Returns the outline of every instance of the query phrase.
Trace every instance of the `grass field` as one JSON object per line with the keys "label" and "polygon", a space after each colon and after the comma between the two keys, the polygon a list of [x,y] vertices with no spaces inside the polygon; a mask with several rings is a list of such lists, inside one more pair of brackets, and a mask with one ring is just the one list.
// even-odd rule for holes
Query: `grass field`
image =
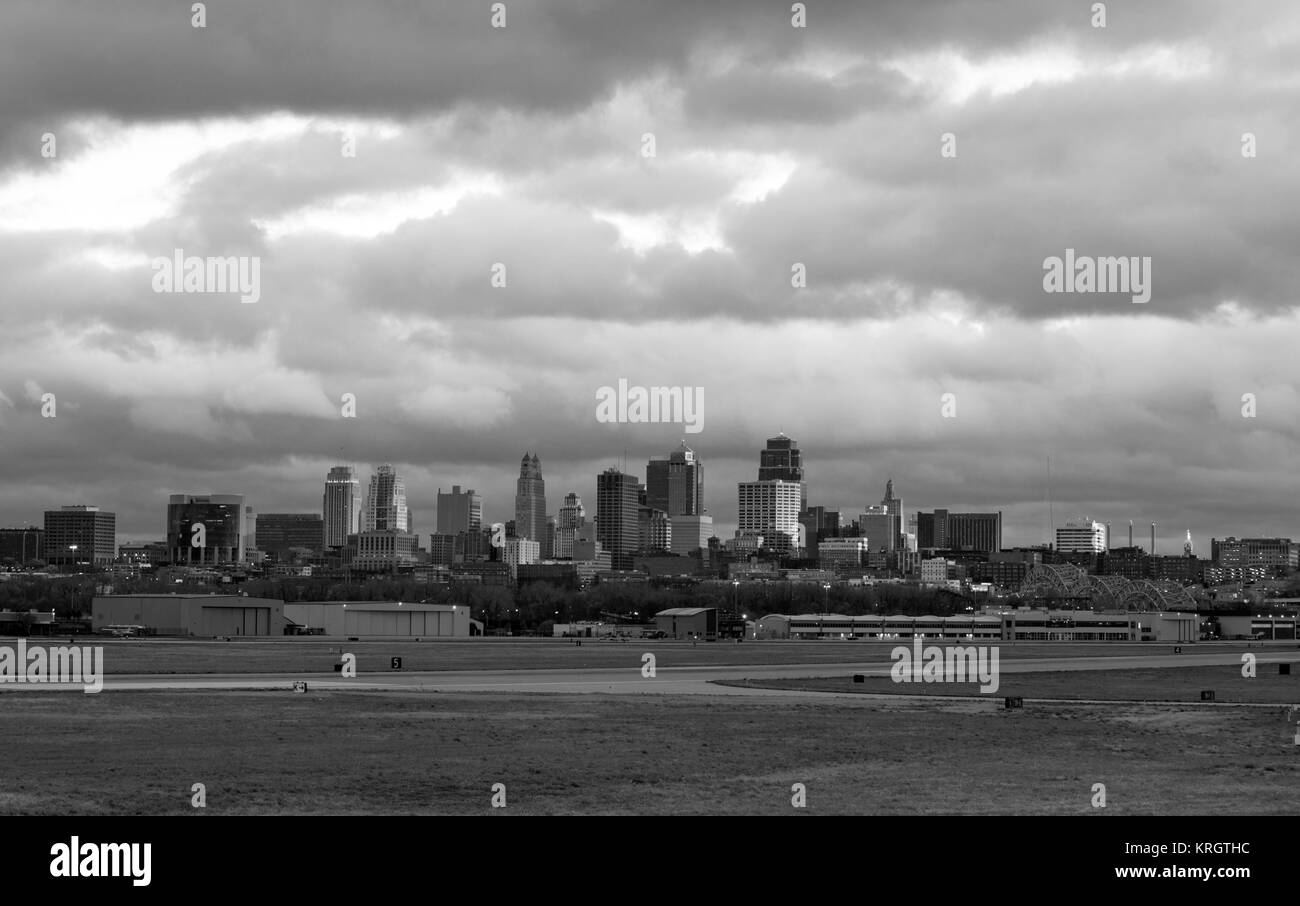
{"label": "grass field", "polygon": [[[988,700],[836,699],[809,702],[770,698],[380,693],[138,693],[93,696],[44,694],[6,696],[0,718],[9,771],[0,799],[3,814],[702,814],[1190,814],[1293,815],[1300,811],[1300,748],[1295,747],[1284,708],[1064,704],[1031,706],[1009,713]],[[491,786],[506,783],[507,809],[490,809]],[[207,809],[190,808],[191,785],[206,785]],[[806,784],[807,809],[791,807],[793,783]],[[1091,807],[1093,783],[1106,784],[1107,808]]]}
{"label": "grass field", "polygon": [[936,695],[980,698],[1000,703],[1008,696],[1041,699],[1100,700],[1199,703],[1201,690],[1214,690],[1216,703],[1250,702],[1300,706],[1300,668],[1293,675],[1278,675],[1276,665],[1258,664],[1256,678],[1243,678],[1240,667],[1227,666],[1019,673],[1002,673],[996,693],[980,694],[978,683],[895,683],[890,677],[866,677],[863,683],[854,683],[851,675],[820,677],[723,681],[727,685],[842,693],[889,694],[903,696]]}
{"label": "grass field", "polygon": [[[849,674],[806,680],[745,681],[743,685],[892,695],[848,697],[387,692],[126,691],[92,695],[29,691],[0,695],[0,735],[11,770],[0,793],[0,814],[894,814],[1295,814],[1300,808],[1300,754],[1286,705],[1300,702],[1300,676],[1278,676],[1276,665],[1260,664],[1256,679],[1242,679],[1239,665],[1003,674],[997,694],[981,697],[974,685],[895,684],[885,677],[854,685]],[[360,670],[386,672],[390,656],[402,656],[406,670],[493,670],[638,666],[642,651],[655,651],[660,667],[747,664],[888,664],[893,642],[620,642],[488,639],[431,641],[245,640],[240,642],[78,639],[104,645],[109,673],[330,673],[341,649],[354,652]],[[1000,659],[1141,655],[1177,658],[1171,644],[1058,644],[1000,645]],[[1295,656],[1295,644],[1223,643],[1183,647],[1184,652]],[[1034,698],[1170,699],[1172,704],[1047,703]],[[1199,691],[1212,688],[1220,701],[1276,702],[1256,707],[1200,705]],[[489,808],[494,783],[507,786],[507,809]],[[806,785],[808,809],[791,807],[791,784]],[[206,784],[207,809],[190,807],[192,784]],[[1107,808],[1091,807],[1094,783],[1107,785]],[[1025,697],[1024,711],[1002,710],[1005,695]],[[907,694],[937,692],[969,697],[929,700]]]}
{"label": "grass field", "polygon": [[[654,652],[661,666],[875,662],[889,663],[889,654],[898,642],[850,641],[763,641],[698,643],[664,640],[636,640],[625,642],[585,640],[581,648],[564,639],[545,639],[369,640],[358,641],[299,637],[233,641],[148,639],[142,640],[79,636],[77,644],[104,645],[107,674],[296,673],[330,673],[342,650],[356,654],[358,671],[369,673],[388,671],[391,656],[402,656],[405,671],[430,671],[615,667],[639,663],[642,652]],[[1069,643],[1009,644],[1000,644],[1001,659],[1140,655],[1176,657],[1173,645],[1148,643]],[[1248,650],[1245,643],[1224,643],[1183,646],[1185,652],[1235,652]],[[1248,649],[1258,654],[1297,653],[1296,642],[1269,644]],[[30,641],[66,645],[68,638]],[[0,639],[0,644],[14,645],[14,639]]]}

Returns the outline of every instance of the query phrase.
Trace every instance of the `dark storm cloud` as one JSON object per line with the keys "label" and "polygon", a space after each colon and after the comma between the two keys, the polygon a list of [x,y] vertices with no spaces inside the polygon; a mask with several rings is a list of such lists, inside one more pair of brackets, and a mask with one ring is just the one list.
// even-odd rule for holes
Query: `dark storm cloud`
{"label": "dark storm cloud", "polygon": [[[979,55],[1046,34],[1077,33],[1087,28],[1088,6],[1023,2],[998,4],[881,2],[820,2],[812,5],[806,30],[791,29],[789,4],[661,2],[642,4],[574,1],[508,4],[508,28],[490,28],[488,4],[406,2],[371,6],[337,0],[267,4],[254,1],[208,3],[206,29],[191,28],[189,4],[147,0],[98,5],[14,0],[0,10],[0,108],[9,124],[97,113],[128,119],[161,119],[292,110],[404,116],[467,104],[565,112],[580,108],[607,94],[614,84],[657,71],[680,71],[718,47],[767,63],[812,49],[872,55],[951,45]],[[1195,35],[1227,16],[1249,18],[1268,6],[1238,3],[1230,9],[1207,3],[1151,3],[1114,9],[1105,38],[1109,47]],[[752,94],[741,91],[732,99],[739,112],[754,105]],[[718,109],[705,100],[701,111]]]}
{"label": "dark storm cloud", "polygon": [[[595,388],[617,382],[706,387],[706,430],[688,441],[705,457],[707,501],[725,538],[735,524],[735,482],[754,478],[758,447],[780,429],[802,441],[814,500],[854,515],[894,478],[909,507],[1003,508],[1009,543],[1043,540],[1045,456],[1053,455],[1056,515],[1160,522],[1162,539],[1214,532],[1290,533],[1300,395],[1288,370],[1297,274],[1295,13],[1266,3],[1110,3],[1108,29],[1089,28],[1090,4],[809,3],[809,29],[790,29],[788,3],[508,3],[509,28],[488,28],[488,4],[209,3],[207,30],[190,29],[188,3],[6,4],[0,10],[0,218],[0,451],[12,480],[0,489],[0,521],[36,518],[43,507],[83,501],[117,509],[123,537],[158,537],[166,492],[244,492],[259,511],[315,510],[329,464],[395,462],[406,476],[419,532],[431,530],[435,489],[457,483],[483,490],[490,519],[510,518],[519,454],[541,453],[551,509],[572,489],[594,510],[595,473],[626,458],[634,475],[682,440],[681,426],[597,424]],[[160,196],[129,217],[112,196],[50,200],[111,139],[209,118],[234,118],[239,135],[141,165],[177,168],[156,187],[125,163],[105,177]],[[152,293],[148,258],[180,248],[199,255],[260,255],[262,301]],[[1151,256],[1156,277],[1152,300],[1042,293],[1042,260],[1071,246],[1081,254]],[[995,78],[1004,56],[1042,78],[1008,88]],[[41,419],[27,382],[59,393],[59,418]],[[439,206],[419,194],[482,182],[480,189]],[[59,133],[59,160],[38,158],[40,133]],[[1241,418],[1244,391],[1260,395],[1259,421]],[[941,420],[938,398],[955,392],[960,416]],[[358,157],[340,156],[341,135],[356,126]],[[1259,135],[1259,158],[1239,154],[1244,131]],[[341,394],[357,394],[359,418],[340,417]],[[658,136],[656,159],[638,157],[644,131]],[[942,133],[957,135],[958,157],[939,157]],[[791,287],[791,263],[807,265],[808,288]],[[494,262],[508,266],[508,287],[490,286]],[[1080,70],[1053,74],[1057,55]]]}

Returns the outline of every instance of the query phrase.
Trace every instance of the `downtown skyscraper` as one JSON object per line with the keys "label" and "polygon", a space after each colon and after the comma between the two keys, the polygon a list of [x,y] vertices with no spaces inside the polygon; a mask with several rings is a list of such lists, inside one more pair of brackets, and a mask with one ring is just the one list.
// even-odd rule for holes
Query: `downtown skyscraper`
{"label": "downtown skyscraper", "polygon": [[398,530],[404,532],[409,531],[409,520],[404,480],[396,474],[391,464],[383,464],[372,474],[365,500],[362,527],[364,531]]}
{"label": "downtown skyscraper", "polygon": [[638,482],[636,477],[622,472],[616,468],[611,468],[597,476],[597,498],[596,537],[603,550],[610,553],[612,569],[628,570],[632,568],[633,556],[639,544],[639,521]]}
{"label": "downtown skyscraper", "polygon": [[679,449],[671,453],[668,457],[651,459],[647,465],[646,490],[646,506],[663,512],[670,518],[680,516],[700,516],[703,512],[703,464],[694,451],[683,441]]}
{"label": "downtown skyscraper", "polygon": [[585,509],[579,496],[571,491],[565,498],[557,518],[553,548],[551,556],[560,559],[572,559],[575,542],[586,528]]}
{"label": "downtown skyscraper", "polygon": [[[525,453],[521,461],[515,504],[515,536],[531,539],[543,545],[547,537],[547,519],[545,493],[545,488],[538,457]],[[543,555],[549,556],[550,551],[543,551]]]}
{"label": "downtown skyscraper", "polygon": [[444,492],[439,488],[437,495],[436,525],[438,534],[454,535],[464,532],[478,531],[482,525],[482,498],[475,490],[470,489],[463,491],[459,485],[454,485],[451,492]]}
{"label": "downtown skyscraper", "polygon": [[331,468],[326,478],[323,499],[323,542],[326,549],[344,547],[347,543],[348,536],[359,532],[361,523],[361,500],[359,480],[353,466],[336,466]]}
{"label": "downtown skyscraper", "polygon": [[799,483],[801,489],[800,498],[800,510],[807,509],[807,492],[801,453],[798,447],[798,442],[783,433],[779,433],[776,437],[767,439],[766,446],[760,453],[759,481],[771,481],[776,480]]}
{"label": "downtown skyscraper", "polygon": [[[907,525],[904,515],[903,499],[895,496],[892,480],[888,478],[884,495],[881,501],[881,505],[889,515],[893,516],[896,537],[887,549],[907,549],[906,529]],[[873,538],[872,549],[879,549]]]}
{"label": "downtown skyscraper", "polygon": [[788,554],[799,547],[799,516],[806,507],[806,486],[798,442],[782,434],[767,440],[767,446],[760,453],[759,477],[757,481],[738,483],[738,535],[762,536],[764,547]]}

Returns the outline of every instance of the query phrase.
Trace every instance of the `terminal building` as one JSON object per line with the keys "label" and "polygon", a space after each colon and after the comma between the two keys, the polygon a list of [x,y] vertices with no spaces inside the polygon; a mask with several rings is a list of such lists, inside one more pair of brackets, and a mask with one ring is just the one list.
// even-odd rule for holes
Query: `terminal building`
{"label": "terminal building", "polygon": [[850,616],[835,614],[769,615],[758,620],[755,637],[759,639],[881,639],[942,638],[1005,641],[1158,641],[1193,643],[1199,639],[1199,619],[1193,612],[1143,612],[1109,613],[1082,611],[1025,609],[996,614],[940,616]]}

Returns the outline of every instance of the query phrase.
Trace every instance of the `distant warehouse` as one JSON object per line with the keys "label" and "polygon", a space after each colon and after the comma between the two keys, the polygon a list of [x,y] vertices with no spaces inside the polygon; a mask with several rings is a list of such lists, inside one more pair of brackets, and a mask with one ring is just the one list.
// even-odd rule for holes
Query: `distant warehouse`
{"label": "distant warehouse", "polygon": [[417,603],[352,601],[347,602],[295,603],[282,605],[290,633],[310,632],[333,636],[409,637],[414,638],[469,637],[470,633],[470,611],[468,605],[421,604]]}
{"label": "distant warehouse", "polygon": [[92,629],[97,632],[106,632],[112,626],[141,626],[147,634],[175,636],[265,636],[282,635],[285,623],[283,602],[278,599],[258,598],[236,595],[161,594],[95,596],[92,602]]}

